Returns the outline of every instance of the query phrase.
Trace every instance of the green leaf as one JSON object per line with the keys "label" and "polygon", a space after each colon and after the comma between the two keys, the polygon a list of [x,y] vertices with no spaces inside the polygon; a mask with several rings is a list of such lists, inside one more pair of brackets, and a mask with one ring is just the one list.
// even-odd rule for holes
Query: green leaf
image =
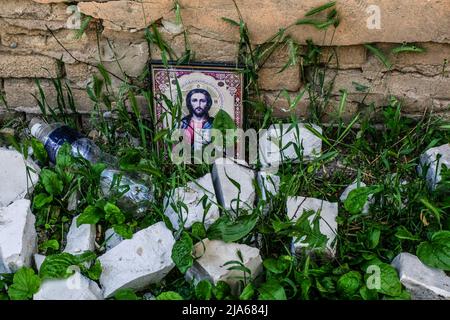
{"label": "green leaf", "polygon": [[391,69],[392,65],[382,51],[376,47],[372,45],[368,44],[364,44],[365,47],[381,61],[386,67],[386,68]]}
{"label": "green leaf", "polygon": [[397,54],[406,52],[421,53],[425,52],[426,50],[423,48],[419,47],[415,45],[403,45],[392,49],[391,53]]}
{"label": "green leaf", "polygon": [[173,261],[180,271],[183,274],[192,266],[193,262],[192,249],[193,251],[193,242],[191,238],[187,232],[183,232],[179,240],[175,242],[175,243],[172,249],[172,254],[171,256]]}
{"label": "green leaf", "polygon": [[136,295],[132,289],[120,289],[115,293],[114,298],[117,300],[139,300],[138,296]]}
{"label": "green leaf", "polygon": [[108,221],[113,224],[123,224],[126,220],[125,216],[120,209],[115,205],[109,202],[104,206],[105,215],[105,219]]}
{"label": "green leaf", "polygon": [[289,256],[281,256],[277,259],[269,258],[270,259],[265,259],[263,263],[264,267],[269,271],[275,274],[280,274],[287,270],[292,262],[292,258]]}
{"label": "green leaf", "polygon": [[87,270],[87,274],[89,278],[95,281],[99,280],[102,272],[102,268],[100,260],[96,260],[94,264]]}
{"label": "green leaf", "polygon": [[234,221],[227,215],[223,215],[210,226],[207,231],[207,235],[210,240],[222,240],[226,242],[233,242],[237,241],[241,239],[253,230],[258,220],[258,214],[252,214],[250,215],[243,215],[239,217]]}
{"label": "green leaf", "polygon": [[133,229],[132,227],[125,224],[119,224],[113,226],[113,230],[124,239],[131,239],[133,236]]}
{"label": "green leaf", "polygon": [[375,290],[368,289],[367,286],[363,285],[365,286],[361,287],[359,291],[361,296],[364,300],[378,300],[378,292]]}
{"label": "green leaf", "polygon": [[422,262],[427,265],[431,267],[440,269],[446,271],[450,271],[450,231],[438,231],[432,235],[431,240],[432,241],[428,241],[420,243],[416,250],[417,255]]}
{"label": "green leaf", "polygon": [[63,279],[67,278],[74,274],[75,267],[80,265],[85,262],[95,259],[95,254],[87,250],[85,253],[76,256],[69,253],[63,253],[51,255],[46,257],[40,268],[39,274],[42,279],[50,278]]}
{"label": "green leaf", "polygon": [[184,300],[182,296],[178,293],[173,291],[168,291],[162,293],[156,297],[156,300]]}
{"label": "green leaf", "polygon": [[403,226],[401,226],[397,228],[397,231],[395,235],[398,239],[406,240],[417,241],[421,239],[417,236],[415,236]]}
{"label": "green leaf", "polygon": [[84,209],[77,219],[77,227],[78,227],[83,224],[97,224],[100,220],[102,218],[103,214],[102,210],[95,206],[90,205]]}
{"label": "green leaf", "polygon": [[364,206],[367,201],[369,196],[381,191],[381,187],[375,186],[371,186],[369,187],[360,187],[353,190],[349,194],[347,198],[344,202],[344,206],[346,210],[352,214],[360,214]]}
{"label": "green leaf", "polygon": [[16,272],[13,279],[13,283],[8,289],[8,294],[11,300],[24,300],[32,298],[34,294],[38,292],[41,283],[41,279],[35,273],[31,268],[23,267]]}
{"label": "green leaf", "polygon": [[125,154],[121,156],[119,163],[121,169],[123,170],[127,170],[134,167],[138,165],[142,157],[142,155],[140,151],[136,149],[129,149]]}
{"label": "green leaf", "polygon": [[252,283],[248,283],[242,292],[239,297],[239,300],[251,300],[254,295],[255,291],[254,287]]}
{"label": "green leaf", "polygon": [[338,292],[339,292],[346,297],[350,297],[356,293],[359,288],[360,288],[361,284],[362,277],[360,273],[356,271],[350,271],[339,278],[337,282],[337,288]]}
{"label": "green leaf", "polygon": [[261,300],[285,300],[287,299],[286,294],[284,289],[278,281],[274,279],[271,279],[265,283],[261,285],[261,286],[258,290],[260,294],[258,299]]}
{"label": "green leaf", "polygon": [[402,286],[399,279],[397,272],[394,267],[386,263],[382,263],[378,265],[380,267],[381,283],[381,289],[377,291],[383,294],[391,296],[397,296],[401,294]]}
{"label": "green leaf", "polygon": [[43,144],[38,140],[36,138],[32,138],[31,140],[31,144],[35,158],[39,161],[44,164],[47,163],[48,159],[48,155]]}
{"label": "green leaf", "polygon": [[372,228],[369,230],[368,237],[368,247],[369,249],[373,249],[377,247],[379,243],[380,239],[381,232],[380,229],[376,228]]}
{"label": "green leaf", "polygon": [[239,28],[240,24],[239,23],[231,19],[224,17],[222,17],[222,21],[223,19],[224,21],[229,23],[235,26],[238,26]]}
{"label": "green leaf", "polygon": [[191,232],[193,236],[198,238],[200,239],[204,239],[206,236],[206,230],[204,224],[200,222],[196,222],[192,225],[191,230]]}
{"label": "green leaf", "polygon": [[216,285],[215,285],[213,289],[213,293],[217,300],[222,300],[229,296],[231,292],[231,288],[230,288],[229,284],[223,281],[218,281]]}
{"label": "green leaf", "polygon": [[46,169],[42,169],[40,176],[42,184],[47,192],[47,193],[53,196],[56,196],[61,194],[63,190],[63,184],[56,173],[50,170]]}
{"label": "green leaf", "polygon": [[336,1],[332,1],[332,2],[327,3],[323,5],[312,9],[305,14],[305,16],[311,16],[319,13],[330,8],[335,6],[336,5]]}
{"label": "green leaf", "polygon": [[212,296],[212,289],[213,287],[211,283],[207,280],[201,280],[197,285],[195,289],[195,293],[198,300],[210,300]]}
{"label": "green leaf", "polygon": [[52,240],[48,240],[43,243],[39,246],[40,249],[45,251],[50,248],[54,250],[58,250],[60,246],[58,241],[53,239]]}
{"label": "green leaf", "polygon": [[44,207],[48,204],[50,204],[53,200],[53,196],[45,193],[40,193],[33,198],[33,206],[35,209],[39,209]]}
{"label": "green leaf", "polygon": [[235,123],[231,117],[228,113],[221,109],[216,115],[214,118],[213,124],[213,128],[219,130],[223,132],[228,129],[236,129],[237,127]]}

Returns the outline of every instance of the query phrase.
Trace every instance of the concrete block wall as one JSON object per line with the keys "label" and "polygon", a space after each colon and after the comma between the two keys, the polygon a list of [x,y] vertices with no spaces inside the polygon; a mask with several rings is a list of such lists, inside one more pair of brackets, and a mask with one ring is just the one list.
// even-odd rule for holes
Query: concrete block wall
{"label": "concrete block wall", "polygon": [[[150,60],[159,58],[158,50],[149,47],[144,37],[144,28],[154,21],[159,21],[159,30],[177,54],[181,56],[185,47],[183,29],[187,30],[190,48],[195,51],[197,61],[236,62],[239,37],[238,29],[221,18],[239,19],[232,0],[180,0],[183,27],[177,26],[173,0],[148,0],[136,1],[114,0],[0,0],[0,92],[5,96],[9,109],[27,113],[39,112],[37,103],[32,95],[38,93],[34,80],[39,78],[50,103],[56,103],[56,96],[51,80],[57,78],[65,79],[72,88],[78,111],[88,114],[93,104],[84,90],[97,70],[83,62],[94,64],[102,62],[109,71],[119,75],[121,71],[115,60],[119,60],[124,72],[132,79],[140,76]],[[355,112],[364,95],[355,88],[355,82],[369,87],[370,91],[364,102],[385,105],[392,94],[404,102],[403,112],[417,116],[428,110],[448,119],[450,114],[450,2],[438,0],[406,0],[402,1],[380,0],[337,0],[337,8],[342,23],[334,30],[317,30],[310,26],[295,26],[289,29],[289,35],[304,48],[308,39],[323,47],[324,57],[332,56],[327,68],[329,77],[336,77],[332,100],[338,102],[340,88],[348,91],[348,112]],[[328,1],[308,0],[303,1],[289,0],[235,0],[248,26],[253,44],[261,44],[281,28],[288,26],[304,16],[307,11]],[[265,101],[274,107],[274,114],[281,117],[287,116],[287,99],[278,93],[285,88],[293,98],[309,80],[302,79],[300,66],[289,67],[282,73],[278,72],[288,59],[287,48],[280,48],[267,62],[259,73],[259,82]],[[425,53],[386,54],[394,66],[388,71],[373,54],[363,46],[368,43],[373,43],[386,53],[404,43],[413,43],[425,49]],[[89,27],[79,39],[74,36],[80,21],[80,15],[93,17]],[[304,97],[295,112],[300,115],[306,114],[308,99]],[[113,86],[117,88],[121,82],[113,77]],[[8,111],[0,104],[0,115]]]}

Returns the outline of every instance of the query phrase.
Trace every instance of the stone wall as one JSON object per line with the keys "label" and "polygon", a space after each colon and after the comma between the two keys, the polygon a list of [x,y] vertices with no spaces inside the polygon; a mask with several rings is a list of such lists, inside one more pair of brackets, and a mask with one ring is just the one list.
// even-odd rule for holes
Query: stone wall
{"label": "stone wall", "polygon": [[[231,62],[236,61],[239,38],[238,28],[224,21],[222,17],[238,20],[237,9],[231,0],[179,0],[183,25],[177,25],[173,0],[145,0],[135,1],[113,0],[0,0],[0,92],[6,98],[8,109],[28,113],[40,112],[34,95],[39,95],[34,79],[39,79],[50,105],[57,103],[52,79],[64,78],[72,89],[76,105],[80,112],[90,112],[93,104],[84,90],[97,70],[93,66],[101,61],[110,72],[120,76],[122,69],[132,80],[140,76],[150,60],[159,58],[158,49],[149,46],[144,37],[144,29],[151,23],[157,20],[161,34],[179,56],[186,49],[183,31],[187,32],[190,47],[195,51],[196,61],[214,61]],[[386,104],[392,94],[404,101],[404,113],[418,115],[430,110],[448,118],[450,101],[450,79],[448,62],[450,58],[450,2],[439,0],[405,0],[401,1],[383,0],[337,0],[337,7],[342,23],[335,29],[319,30],[307,25],[293,26],[288,32],[297,43],[305,45],[308,38],[336,54],[328,66],[329,76],[336,77],[332,101],[338,101],[340,88],[348,91],[348,111],[355,111],[365,96],[355,88],[355,82],[370,87],[365,103]],[[304,16],[307,11],[328,1],[310,0],[237,0],[236,2],[249,29],[251,40],[255,45],[263,43],[279,29],[288,26]],[[275,115],[286,116],[287,98],[278,94],[285,88],[291,96],[296,96],[309,80],[302,78],[299,65],[290,67],[281,73],[277,73],[288,59],[287,48],[282,48],[273,55],[259,72],[259,82],[265,101],[275,107]],[[405,42],[427,49],[425,53],[413,53],[387,54],[393,65],[390,71],[365,47],[365,43],[373,43],[385,53]],[[87,15],[93,17],[85,33],[79,38],[74,37],[79,24]],[[304,116],[309,98],[304,97],[295,112]],[[7,112],[0,99],[0,118]],[[121,81],[113,77],[113,87],[117,89]],[[119,59],[121,67],[115,62]]]}

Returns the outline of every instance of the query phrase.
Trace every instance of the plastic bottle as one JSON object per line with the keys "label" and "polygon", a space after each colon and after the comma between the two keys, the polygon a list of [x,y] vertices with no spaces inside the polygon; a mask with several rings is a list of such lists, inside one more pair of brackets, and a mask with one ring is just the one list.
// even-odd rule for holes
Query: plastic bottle
{"label": "plastic bottle", "polygon": [[[148,207],[150,201],[153,201],[153,193],[151,189],[142,183],[131,177],[122,173],[115,169],[118,165],[117,159],[112,155],[102,152],[100,148],[91,140],[85,137],[75,130],[62,123],[54,123],[48,124],[37,118],[33,118],[30,123],[29,127],[32,135],[44,144],[46,150],[52,163],[56,163],[57,154],[64,143],[70,143],[72,155],[82,157],[92,163],[104,163],[108,166],[101,174],[100,184],[103,194],[107,196],[111,195],[112,190],[116,190],[116,193],[124,193],[119,200],[119,205],[126,208],[135,210],[138,214],[145,212]],[[113,182],[115,187],[111,189]]]}

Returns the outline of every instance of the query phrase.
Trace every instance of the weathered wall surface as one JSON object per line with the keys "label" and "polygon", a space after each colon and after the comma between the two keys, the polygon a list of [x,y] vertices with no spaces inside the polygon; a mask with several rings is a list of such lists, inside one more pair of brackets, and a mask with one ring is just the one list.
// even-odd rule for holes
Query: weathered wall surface
{"label": "weathered wall surface", "polygon": [[[239,19],[236,8],[232,0],[180,0],[183,26],[177,25],[173,0],[145,0],[135,1],[113,0],[0,0],[0,91],[6,99],[9,109],[30,113],[38,112],[38,105],[33,96],[39,94],[33,79],[39,79],[51,105],[57,101],[51,79],[63,78],[70,84],[77,107],[82,112],[89,112],[93,104],[84,90],[97,70],[85,63],[95,64],[101,61],[109,71],[121,76],[121,69],[131,78],[139,77],[151,59],[158,59],[158,50],[148,46],[143,30],[154,21],[159,21],[160,31],[178,55],[182,55],[185,48],[183,30],[187,31],[190,46],[195,52],[196,61],[213,61],[232,62],[236,60],[239,37],[238,29],[221,18]],[[355,87],[355,82],[370,87],[365,103],[373,101],[377,105],[387,103],[391,94],[405,101],[404,111],[414,116],[428,110],[449,118],[450,92],[450,1],[444,0],[337,0],[337,8],[342,21],[337,29],[324,31],[303,25],[290,28],[289,33],[295,41],[304,45],[311,38],[315,44],[336,49],[339,64],[332,58],[329,75],[336,76],[333,92],[334,100],[339,99],[339,89],[347,89],[350,112],[365,98]],[[307,11],[328,1],[310,0],[236,0],[237,4],[248,26],[253,44],[262,44],[278,30],[288,26],[304,16]],[[259,81],[265,101],[274,106],[276,115],[286,116],[287,100],[278,93],[285,88],[294,97],[309,80],[301,78],[300,66],[289,67],[283,73],[277,73],[289,58],[285,49],[276,52],[259,72]],[[393,66],[389,72],[375,56],[363,46],[367,43],[374,43],[385,52],[405,42],[415,44],[426,49],[425,53],[388,54]],[[85,33],[79,38],[74,37],[80,21],[80,13],[94,18]],[[296,111],[300,115],[304,114],[308,100],[304,98]],[[7,108],[0,103],[0,118]],[[113,86],[118,87],[121,82],[113,77]],[[121,68],[115,63],[116,58],[120,61]]]}

